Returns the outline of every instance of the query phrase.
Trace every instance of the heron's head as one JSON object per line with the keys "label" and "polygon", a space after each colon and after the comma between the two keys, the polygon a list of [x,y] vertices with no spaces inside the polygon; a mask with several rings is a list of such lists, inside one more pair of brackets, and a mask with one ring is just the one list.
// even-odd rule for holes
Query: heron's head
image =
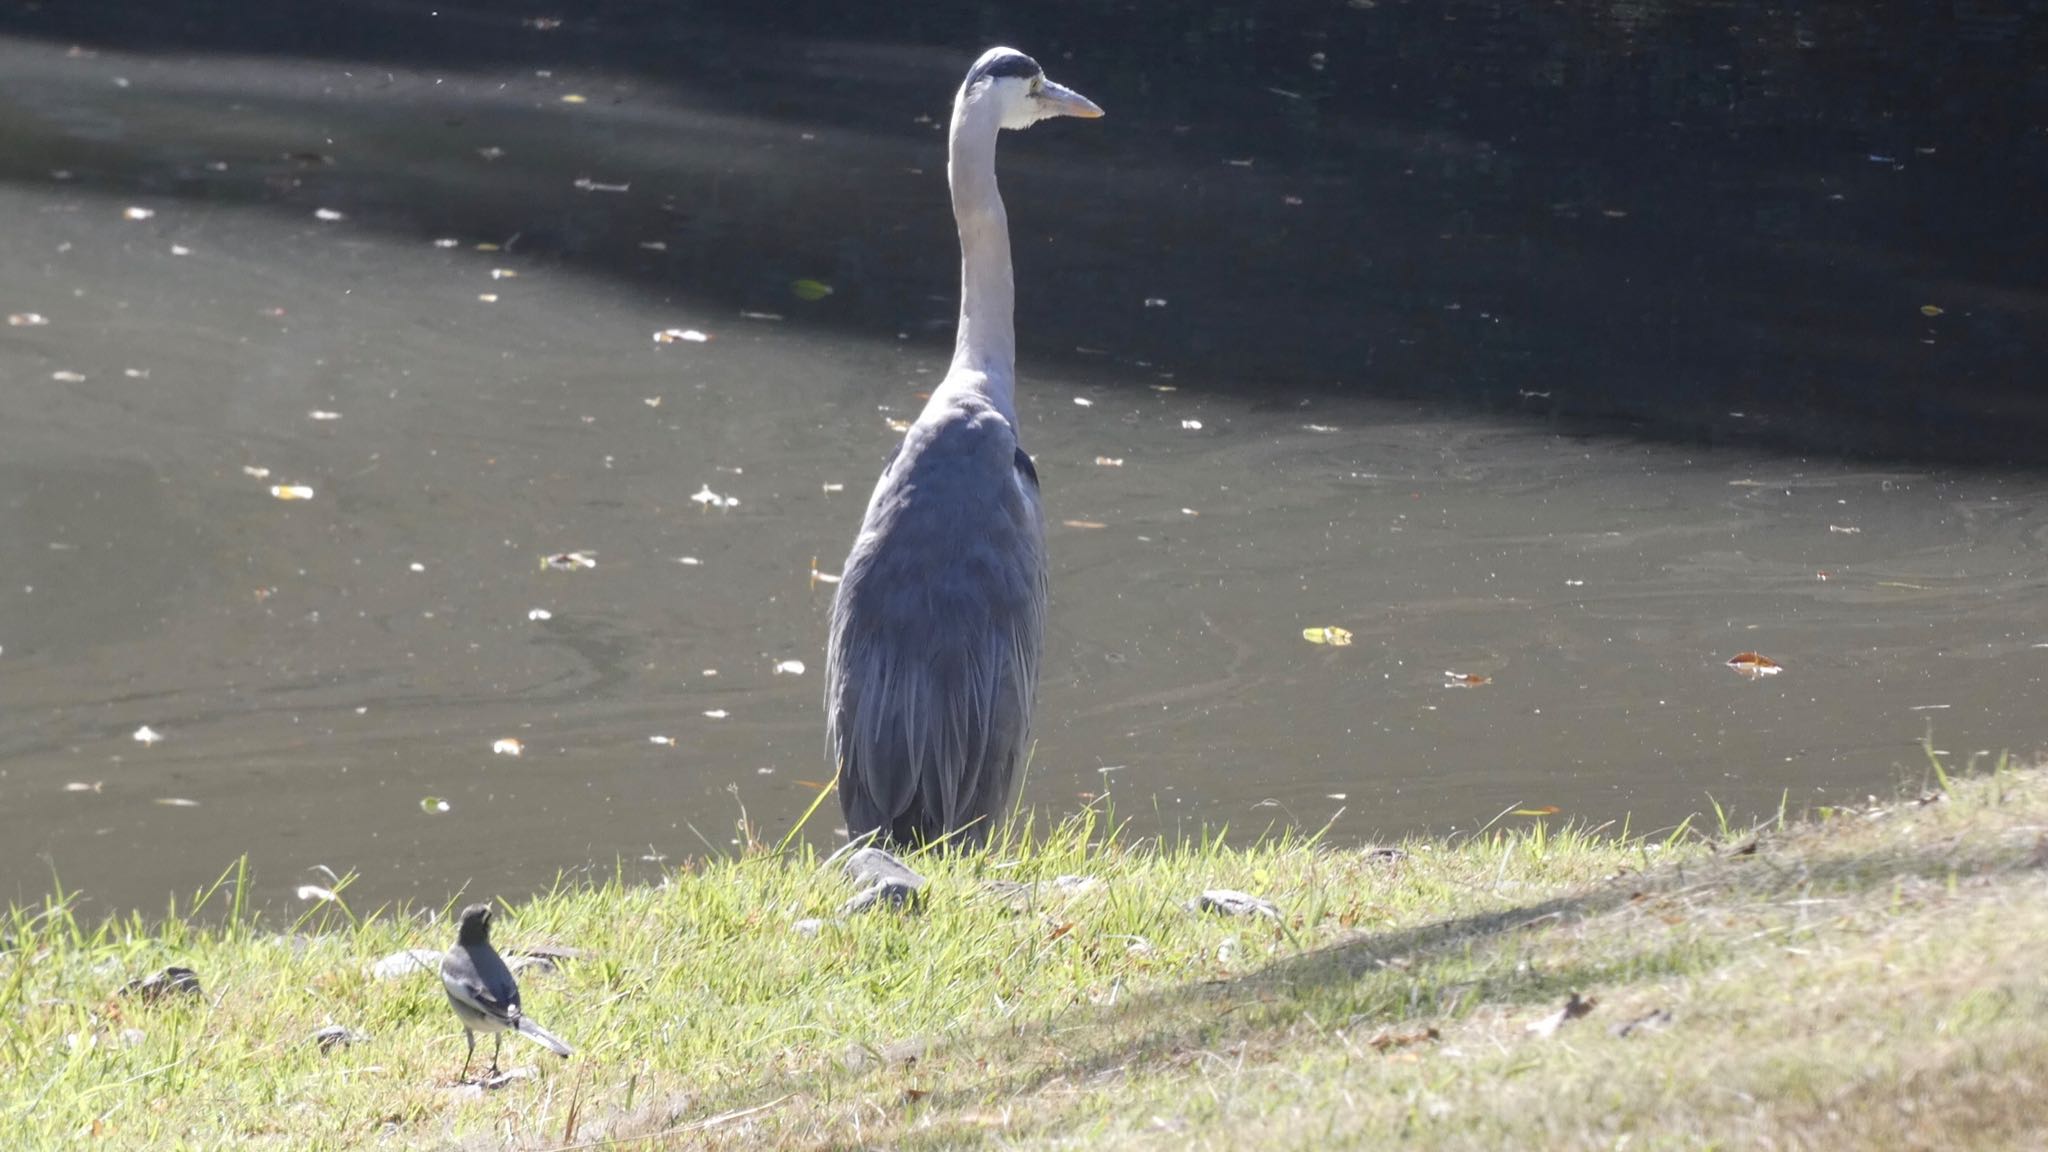
{"label": "heron's head", "polygon": [[961,104],[990,102],[998,115],[1001,128],[1023,129],[1041,120],[1059,116],[1094,118],[1102,116],[1104,111],[1083,95],[1048,79],[1037,62],[1020,51],[997,46],[984,53],[967,74],[960,96]]}
{"label": "heron's head", "polygon": [[489,931],[492,914],[491,906],[485,902],[464,907],[459,914],[458,943],[468,945],[488,943]]}

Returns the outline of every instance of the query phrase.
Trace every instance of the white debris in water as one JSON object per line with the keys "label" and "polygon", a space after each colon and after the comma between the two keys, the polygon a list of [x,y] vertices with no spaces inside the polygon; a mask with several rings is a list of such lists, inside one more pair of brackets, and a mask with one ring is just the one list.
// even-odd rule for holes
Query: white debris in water
{"label": "white debris in water", "polygon": [[309,418],[316,421],[332,421],[341,419],[341,415],[336,411],[315,409],[308,413]]}
{"label": "white debris in water", "polygon": [[696,329],[668,328],[654,333],[653,341],[659,344],[667,344],[679,342],[704,343],[712,339],[708,334]]}
{"label": "white debris in water", "polygon": [[1180,423],[1180,427],[1185,430],[1201,430],[1204,424],[1198,419],[1183,419]]}
{"label": "white debris in water", "polygon": [[494,741],[492,745],[493,754],[516,756],[522,755],[524,748],[523,742],[515,738],[501,738]]}
{"label": "white debris in water", "polygon": [[1095,404],[1093,400],[1085,397],[1074,397],[1073,402],[1076,406],[1087,407],[1091,407]]}
{"label": "white debris in water", "polygon": [[7,318],[8,325],[16,327],[43,326],[50,324],[48,318],[38,313],[29,312],[9,314]]}
{"label": "white debris in water", "polygon": [[170,245],[170,252],[175,256],[179,256],[190,255],[193,250],[188,247],[177,244]]}
{"label": "white debris in water", "polygon": [[301,484],[275,485],[270,488],[271,495],[280,500],[309,500],[315,497],[315,490],[309,486]]}
{"label": "white debris in water", "polygon": [[676,745],[676,739],[670,736],[657,734],[649,737],[650,743],[663,746],[668,746],[672,747]]}
{"label": "white debris in water", "polygon": [[729,712],[724,709],[713,709],[704,711],[703,715],[708,718],[715,719],[723,719],[729,717]]}
{"label": "white debris in water", "polygon": [[326,222],[336,222],[344,219],[345,215],[340,211],[322,207],[315,210],[314,215],[316,219]]}
{"label": "white debris in water", "polygon": [[676,559],[678,563],[685,566],[698,566],[702,563],[699,558],[692,556],[683,556]]}
{"label": "white debris in water", "polygon": [[418,562],[413,562],[408,565],[410,571],[416,573],[423,573],[425,570],[425,564]]}
{"label": "white debris in water", "polygon": [[805,672],[806,666],[802,661],[793,659],[781,661],[774,665],[773,672],[778,675],[786,674],[793,675],[800,675]]}
{"label": "white debris in water", "polygon": [[552,613],[548,610],[544,608],[535,608],[528,611],[527,618],[529,621],[542,622],[552,619]]}
{"label": "white debris in water", "polygon": [[824,482],[822,486],[822,491],[828,494],[842,492],[846,489],[844,482]]}
{"label": "white debris in water", "polygon": [[145,724],[137,729],[132,735],[133,740],[146,746],[152,746],[165,738],[162,734]]}
{"label": "white debris in water", "polygon": [[450,237],[444,237],[433,240],[433,246],[437,248],[447,249],[451,249],[459,246],[461,240]]}
{"label": "white debris in water", "polygon": [[154,209],[137,206],[131,206],[124,209],[123,214],[124,218],[131,221],[142,221],[150,219],[156,214]]}
{"label": "white debris in water", "polygon": [[691,500],[709,508],[727,509],[737,507],[740,502],[737,497],[723,496],[715,492],[706,484],[697,492],[690,497]]}
{"label": "white debris in water", "polygon": [[338,895],[331,889],[317,885],[307,884],[299,886],[296,890],[296,895],[303,900],[314,900],[322,902],[330,902],[338,899]]}
{"label": "white debris in water", "polygon": [[83,383],[86,379],[85,375],[69,370],[59,370],[51,373],[51,379],[62,383]]}
{"label": "white debris in water", "polygon": [[1144,300],[1144,306],[1149,309],[1154,308],[1167,308],[1168,302],[1165,298],[1157,297],[1149,297]]}

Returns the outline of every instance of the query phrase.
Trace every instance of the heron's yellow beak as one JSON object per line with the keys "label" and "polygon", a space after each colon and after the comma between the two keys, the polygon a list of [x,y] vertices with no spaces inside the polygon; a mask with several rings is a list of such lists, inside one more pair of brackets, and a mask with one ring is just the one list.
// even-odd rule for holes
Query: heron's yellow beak
{"label": "heron's yellow beak", "polygon": [[1102,109],[1086,97],[1049,79],[1043,81],[1038,97],[1045,105],[1050,114],[1092,119],[1104,116]]}

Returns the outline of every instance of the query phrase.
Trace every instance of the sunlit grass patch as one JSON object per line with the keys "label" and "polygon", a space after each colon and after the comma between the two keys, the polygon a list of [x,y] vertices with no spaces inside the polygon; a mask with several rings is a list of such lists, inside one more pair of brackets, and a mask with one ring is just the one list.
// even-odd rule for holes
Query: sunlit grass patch
{"label": "sunlit grass patch", "polygon": [[[2048,1074],[2036,945],[2048,928],[2048,780],[2004,769],[1879,806],[1752,829],[1710,817],[1711,829],[1643,837],[1512,816],[1468,838],[1341,850],[1297,834],[1236,846],[1220,837],[1170,844],[1125,841],[1101,813],[1009,838],[984,855],[924,855],[922,911],[836,915],[854,888],[807,847],[755,845],[735,858],[689,862],[659,887],[579,883],[505,909],[493,933],[502,952],[545,951],[560,968],[523,975],[527,1011],[578,1048],[568,1062],[508,1038],[505,1062],[530,1073],[492,1092],[456,1084],[464,1038],[431,972],[376,979],[379,958],[451,942],[447,910],[352,909],[345,879],[295,922],[251,914],[240,872],[163,916],[85,924],[65,895],[9,913],[0,958],[0,1125],[24,1147],[433,1146],[817,1147],[1387,1145],[1410,1147],[1748,1147],[1763,1139],[1818,1148],[1910,1147],[1912,1134],[1969,1133],[1961,1147],[2024,1146],[2041,1123],[2021,1089]],[[1221,887],[1272,902],[1276,915],[1193,911],[1198,894]],[[197,974],[198,992],[122,990],[173,964]],[[1557,1018],[1575,993],[1584,1014]]]}

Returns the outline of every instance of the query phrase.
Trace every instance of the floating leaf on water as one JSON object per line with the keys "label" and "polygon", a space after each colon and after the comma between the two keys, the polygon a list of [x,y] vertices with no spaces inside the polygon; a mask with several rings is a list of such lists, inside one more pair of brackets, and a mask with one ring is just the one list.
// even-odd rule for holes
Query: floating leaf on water
{"label": "floating leaf on water", "polygon": [[308,417],[315,421],[332,421],[341,419],[341,413],[327,410],[313,410],[308,413]]}
{"label": "floating leaf on water", "polygon": [[1491,683],[1491,677],[1478,674],[1468,674],[1447,670],[1443,673],[1448,687],[1474,687],[1486,685]]}
{"label": "floating leaf on water", "polygon": [[500,755],[519,756],[523,754],[524,747],[523,742],[516,738],[508,738],[496,739],[492,745],[492,753]]}
{"label": "floating leaf on water", "polygon": [[124,377],[135,379],[148,379],[151,374],[149,370],[143,369],[125,368],[123,372]]}
{"label": "floating leaf on water", "polygon": [[423,812],[430,814],[447,813],[450,809],[450,805],[447,800],[434,796],[426,796],[420,802],[420,806]]}
{"label": "floating leaf on water", "polygon": [[669,328],[654,333],[653,340],[658,344],[670,344],[678,342],[705,343],[713,338],[709,335],[697,329]]}
{"label": "floating leaf on water", "polygon": [[554,554],[543,558],[541,564],[543,568],[561,571],[572,571],[595,568],[597,563],[592,555],[587,552],[579,550]]}
{"label": "floating leaf on water", "polygon": [[560,102],[570,104],[583,104],[587,102],[587,97],[581,94],[573,93],[569,93],[560,97]]}
{"label": "floating leaf on water", "polygon": [[1122,467],[1125,459],[1098,455],[1094,460],[1094,465],[1105,467]]}
{"label": "floating leaf on water", "polygon": [[799,279],[790,283],[790,290],[798,299],[810,302],[815,302],[833,294],[834,290],[831,285],[814,279]]}
{"label": "floating leaf on water", "polygon": [[727,718],[730,714],[726,709],[710,709],[703,712],[704,717],[715,719],[722,719]]}
{"label": "floating leaf on water", "polygon": [[1198,510],[1191,508],[1184,507],[1179,510],[1184,516],[1195,517],[1200,515]]}
{"label": "floating leaf on water", "polygon": [[494,268],[490,270],[490,277],[494,280],[499,280],[516,278],[520,275],[517,270],[505,268]]}
{"label": "floating leaf on water", "polygon": [[315,490],[311,487],[301,484],[271,486],[270,491],[275,498],[288,501],[299,500],[309,500],[315,497]]}
{"label": "floating leaf on water", "polygon": [[1846,526],[1829,524],[1829,532],[1833,534],[1853,535],[1862,533],[1862,528],[1855,526]]}
{"label": "floating leaf on water", "polygon": [[500,297],[495,293],[481,293],[476,297],[480,302],[491,303],[497,303]]}
{"label": "floating leaf on water", "polygon": [[1747,678],[1754,679],[1778,674],[1782,670],[1782,666],[1774,660],[1753,651],[1744,651],[1726,661],[1727,666]]}
{"label": "floating leaf on water", "polygon": [[1305,430],[1313,433],[1324,434],[1338,433],[1341,429],[1336,426],[1312,423],[1301,426]]}
{"label": "floating leaf on water", "polygon": [[295,893],[301,900],[314,900],[322,902],[331,902],[338,898],[337,894],[331,889],[316,885],[307,884],[298,886]]}
{"label": "floating leaf on water", "polygon": [[659,408],[663,402],[663,397],[658,396],[643,398],[643,403],[650,408]]}
{"label": "floating leaf on water", "polygon": [[434,247],[444,249],[451,249],[460,245],[460,239],[449,237],[435,239],[432,243]]}
{"label": "floating leaf on water", "polygon": [[778,662],[773,668],[773,673],[779,675],[802,675],[806,670],[806,665],[801,660],[789,659]]}
{"label": "floating leaf on water", "polygon": [[827,494],[843,492],[845,488],[844,482],[824,482],[822,485],[822,491]]}
{"label": "floating leaf on water", "polygon": [[188,798],[178,797],[162,797],[155,801],[158,805],[172,807],[198,807],[200,802]]}
{"label": "floating leaf on water", "polygon": [[74,371],[66,370],[59,370],[52,373],[51,380],[67,383],[83,383],[87,379],[84,375]]}
{"label": "floating leaf on water", "polygon": [[11,326],[18,327],[43,326],[49,324],[48,318],[40,314],[31,312],[9,314],[6,321]]}
{"label": "floating leaf on water", "polygon": [[885,423],[890,431],[898,433],[907,433],[911,426],[911,422],[905,419],[890,417],[885,417]]}
{"label": "floating leaf on water", "polygon": [[770,312],[752,311],[743,311],[738,314],[743,318],[767,322],[780,322],[785,318],[780,314]]}
{"label": "floating leaf on water", "polygon": [[1561,812],[1561,808],[1556,805],[1546,805],[1537,807],[1513,809],[1512,814],[1517,816],[1532,817],[1542,817],[1555,815]]}
{"label": "floating leaf on water", "polygon": [[1107,523],[1091,520],[1069,519],[1062,521],[1063,526],[1076,529],[1099,530],[1108,528]]}
{"label": "floating leaf on water", "polygon": [[702,562],[699,558],[692,556],[683,556],[675,558],[678,563],[685,566],[700,566]]}
{"label": "floating leaf on water", "polygon": [[1925,304],[1920,307],[1920,311],[1922,315],[1931,318],[1939,317],[1944,314],[1945,310],[1939,306],[1931,304]]}
{"label": "floating leaf on water", "polygon": [[604,183],[585,177],[574,181],[573,186],[585,192],[624,193],[629,191],[630,183]]}
{"label": "floating leaf on water", "polygon": [[1094,406],[1094,400],[1084,397],[1073,397],[1073,403],[1077,406],[1086,407],[1090,407]]}
{"label": "floating leaf on water", "polygon": [[1167,299],[1160,297],[1149,297],[1144,299],[1144,307],[1149,309],[1154,308],[1164,308],[1168,306]]}
{"label": "floating leaf on water", "polygon": [[154,209],[137,206],[130,206],[123,210],[124,218],[131,221],[143,221],[152,218],[156,213]]}
{"label": "floating leaf on water", "polygon": [[529,621],[538,622],[544,622],[552,619],[552,613],[548,610],[544,608],[535,608],[528,611],[527,618]]}
{"label": "floating leaf on water", "polygon": [[1353,643],[1353,635],[1349,630],[1336,626],[1317,626],[1303,629],[1301,634],[1303,639],[1313,644],[1335,646],[1347,646]]}
{"label": "floating leaf on water", "polygon": [[810,566],[810,587],[815,588],[819,583],[832,584],[838,584],[841,579],[840,575],[827,573],[819,571],[817,557],[812,556]]}
{"label": "floating leaf on water", "polygon": [[659,252],[666,251],[668,246],[664,241],[655,240],[653,241],[643,241],[639,242],[638,247],[644,250],[654,251]]}
{"label": "floating leaf on water", "polygon": [[336,222],[344,219],[345,215],[340,211],[322,207],[315,210],[314,214],[316,219],[326,222]]}
{"label": "floating leaf on water", "polygon": [[495,161],[502,158],[506,154],[503,148],[496,146],[487,146],[476,149],[476,154],[487,161]]}
{"label": "floating leaf on water", "polygon": [[98,793],[102,791],[103,783],[99,781],[89,782],[74,781],[66,784],[64,790],[68,792],[89,792]]}
{"label": "floating leaf on water", "polygon": [[1202,421],[1198,419],[1184,419],[1180,421],[1180,427],[1185,430],[1198,430],[1202,429],[1203,425]]}
{"label": "floating leaf on water", "polygon": [[146,746],[151,746],[163,740],[164,736],[146,724],[137,729],[132,735],[133,740]]}
{"label": "floating leaf on water", "polygon": [[665,735],[658,735],[649,736],[650,743],[663,746],[675,746],[676,742],[675,738]]}

